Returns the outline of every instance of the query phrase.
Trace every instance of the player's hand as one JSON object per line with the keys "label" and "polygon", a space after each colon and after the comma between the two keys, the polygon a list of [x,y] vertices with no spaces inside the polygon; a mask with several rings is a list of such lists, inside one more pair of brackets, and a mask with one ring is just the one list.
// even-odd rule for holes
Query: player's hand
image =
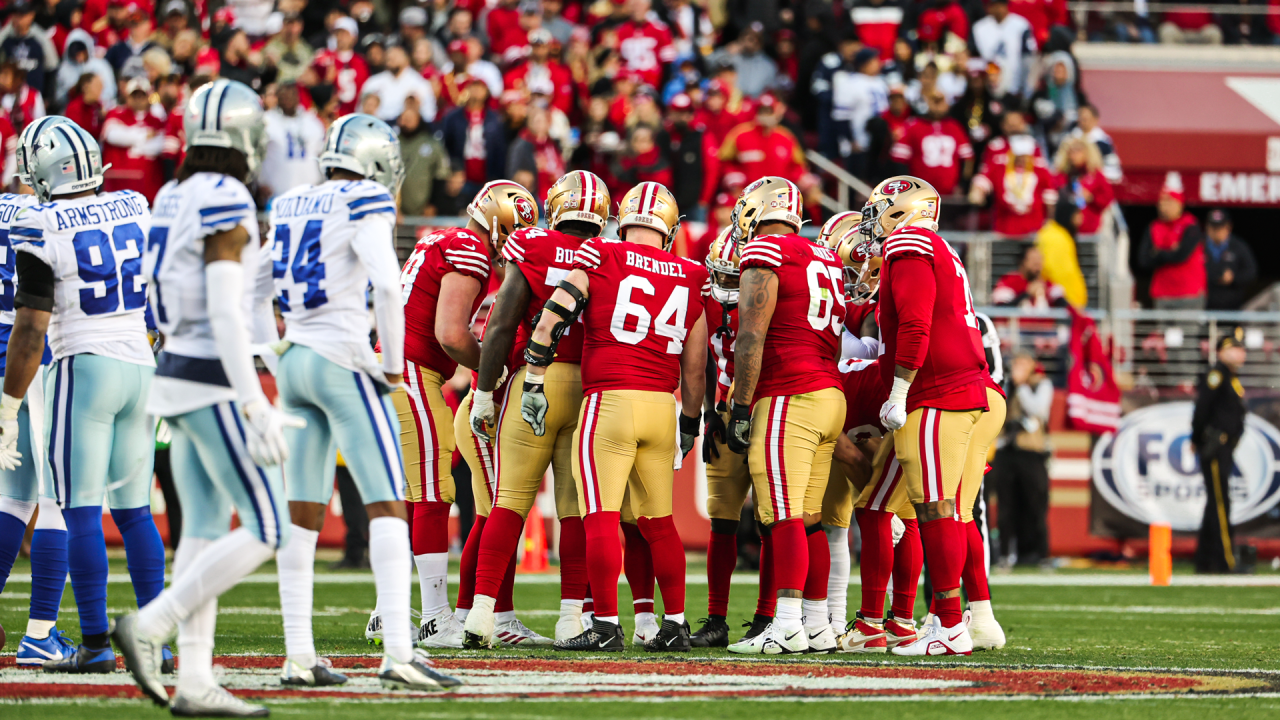
{"label": "player's hand", "polygon": [[387,385],[394,388],[400,386],[403,382],[404,377],[402,373],[393,374],[389,373],[384,373],[384,377]]}
{"label": "player's hand", "polygon": [[892,544],[896,547],[901,539],[905,535],[906,529],[905,523],[895,514],[891,516],[891,524]]}
{"label": "player's hand", "polygon": [[894,379],[894,384],[888,399],[882,406],[879,413],[880,422],[889,430],[895,431],[903,427],[906,422],[906,414],[907,397],[910,385],[909,381],[899,377]]}
{"label": "player's hand", "polygon": [[487,428],[495,425],[495,410],[493,400],[493,392],[475,390],[472,395],[470,418],[471,427],[477,438],[487,440],[489,436]]}
{"label": "player's hand", "polygon": [[[536,436],[542,437],[545,433],[545,419],[548,409],[548,402],[543,390],[542,376],[528,375],[523,385],[523,393],[521,401],[521,416],[532,428]],[[531,382],[530,377],[538,378]]]}
{"label": "player's hand", "polygon": [[271,405],[266,398],[251,401],[243,406],[242,411],[246,421],[246,442],[248,451],[254,462],[260,466],[269,466],[282,464],[289,456],[284,432],[286,428],[306,428],[306,422],[303,418],[287,414]]}
{"label": "player's hand", "polygon": [[682,458],[686,457],[692,450],[698,436],[698,429],[699,417],[695,416],[691,417],[686,415],[682,412],[679,416],[679,441]]}
{"label": "player's hand", "polygon": [[733,452],[739,454],[745,454],[749,446],[751,433],[751,413],[749,405],[739,405],[735,403],[732,407],[730,421],[728,425],[728,435],[726,441],[729,449]]}
{"label": "player's hand", "polygon": [[18,414],[23,399],[4,394],[0,400],[0,470],[10,471],[15,469],[21,465],[21,453],[16,449],[19,435]]}
{"label": "player's hand", "polygon": [[727,436],[727,427],[719,412],[713,409],[704,412],[704,427],[702,452],[704,462],[709,464],[714,459],[718,459],[720,454],[715,442],[725,443]]}

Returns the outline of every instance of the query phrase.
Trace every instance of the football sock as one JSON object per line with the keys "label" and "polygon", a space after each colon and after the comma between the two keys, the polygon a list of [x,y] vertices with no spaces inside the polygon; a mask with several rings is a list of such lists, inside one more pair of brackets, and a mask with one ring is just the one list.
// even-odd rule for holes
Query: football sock
{"label": "football sock", "polygon": [[28,522],[36,507],[36,503],[21,501],[6,497],[0,497],[0,592],[4,588],[22,544]]}
{"label": "football sock", "polygon": [[[449,609],[447,579],[448,551],[448,520],[450,503],[440,502],[415,502],[412,530],[412,551],[419,578],[422,613],[424,617],[430,617]],[[370,538],[370,552],[372,565],[373,543],[371,533]]]}
{"label": "football sock", "polygon": [[966,594],[970,602],[990,600],[986,562],[986,554],[982,535],[975,520],[962,525],[966,538],[967,555],[963,566],[962,577]]}
{"label": "football sock", "polygon": [[597,621],[619,626],[619,617],[616,615],[609,616],[599,615],[595,615],[593,622]]}
{"label": "football sock", "polygon": [[102,524],[102,506],[89,506],[64,510],[64,518],[68,527],[68,565],[81,625],[81,630],[87,646],[90,637],[105,636],[108,629],[106,597],[108,566]]}
{"label": "football sock", "polygon": [[621,549],[617,537],[620,520],[620,512],[595,512],[587,515],[584,519],[587,552],[586,557],[594,609],[597,619],[615,618],[610,622],[615,622],[618,614],[617,584],[622,565]]}
{"label": "football sock", "polygon": [[809,630],[811,634],[818,632],[823,628],[830,628],[828,610],[828,603],[827,599],[815,600],[804,599],[802,603],[803,616],[805,625]]}
{"label": "football sock", "polygon": [[[383,628],[383,644],[386,654],[397,662],[408,662],[413,658],[411,637],[412,625],[410,618],[411,592],[411,579],[403,572],[411,551],[405,520],[391,516],[371,518],[369,525],[370,562],[372,566]],[[438,588],[433,610],[448,610],[447,591],[447,551],[440,572],[443,588]],[[426,616],[427,601],[424,596],[424,616]]]}
{"label": "football sock", "polygon": [[861,598],[861,611],[864,617],[870,619],[880,619],[884,617],[884,610],[886,587],[893,569],[894,548],[892,542],[891,513],[867,508],[857,509],[855,515],[861,535],[862,546],[860,558]]}
{"label": "football sock", "polygon": [[907,530],[895,548],[892,573],[894,589],[893,593],[892,608],[895,619],[905,622],[913,620],[917,589],[923,563],[923,553],[921,545],[918,521],[914,519],[902,520]]}
{"label": "football sock", "polygon": [[505,572],[510,562],[515,556],[524,520],[517,512],[495,505],[485,522],[485,529],[478,549],[477,560],[475,594],[484,595],[495,598],[499,595]]}
{"label": "football sock", "polygon": [[[808,543],[802,519],[798,517],[775,523],[771,529],[771,538],[773,543],[772,564],[774,568],[774,584],[778,591],[785,590],[804,591],[808,567]],[[796,598],[797,611],[800,605],[800,599]]]}
{"label": "football sock", "polygon": [[585,555],[585,533],[581,517],[572,516],[560,519],[559,553],[561,582],[561,601],[569,600],[580,601],[584,598],[587,584]]}
{"label": "football sock", "polygon": [[[808,563],[804,591],[804,598],[810,600],[826,600],[827,592],[830,570],[830,556],[826,536],[819,523],[805,528],[808,551]],[[826,613],[824,608],[822,622],[827,622]]]}
{"label": "football sock", "polygon": [[[177,641],[180,663],[177,681],[179,691],[194,692],[212,687],[215,683],[212,666],[212,662],[218,599],[212,598],[191,612],[177,627]],[[198,556],[214,541],[203,538],[183,536],[174,554],[173,567],[175,582],[194,570],[198,571],[196,563]]]}
{"label": "football sock", "polygon": [[42,498],[39,502],[40,513],[37,517],[31,543],[31,564],[32,586],[27,635],[36,639],[44,639],[57,620],[68,572],[67,557],[67,532],[61,511],[54,499]]}
{"label": "football sock", "polygon": [[499,593],[496,599],[495,612],[505,612],[513,610],[514,606],[513,601],[514,579],[515,575],[516,561],[514,553],[508,560],[508,564],[503,579],[502,583],[499,588]]}
{"label": "football sock", "polygon": [[826,527],[825,531],[830,555],[830,568],[828,578],[827,596],[829,621],[834,628],[844,628],[847,621],[847,596],[851,570],[851,561],[848,540],[848,528]]}
{"label": "football sock", "polygon": [[803,627],[803,602],[801,598],[779,597],[777,601],[776,614],[774,620],[778,627],[792,629]]}
{"label": "football sock", "polygon": [[139,508],[110,510],[112,518],[122,536],[126,554],[127,566],[131,578],[138,607],[143,607],[158,595],[164,589],[165,559],[165,547],[156,527],[149,506]]}
{"label": "football sock", "polygon": [[457,599],[455,606],[458,610],[471,608],[475,590],[477,566],[479,549],[486,517],[477,515],[474,521],[461,553],[459,572],[459,585]]}
{"label": "football sock", "polygon": [[503,611],[495,611],[495,623],[498,625],[513,621],[517,618],[515,612],[511,610]]}
{"label": "football sock", "polygon": [[939,598],[937,593],[953,590],[959,587],[965,552],[965,541],[960,524],[951,517],[920,523],[920,532],[934,594],[932,606],[943,627],[948,628],[958,625],[961,621],[961,597]]}
{"label": "football sock", "polygon": [[714,519],[711,520],[713,528],[710,534],[707,552],[708,598],[708,613],[726,617],[732,576],[737,560],[737,550],[736,533],[717,532],[715,525],[722,523],[726,523],[736,526],[737,522]]}
{"label": "football sock", "polygon": [[664,615],[683,615],[685,608],[686,586],[686,559],[682,543],[672,516],[668,515],[660,518],[639,518],[638,524],[648,545],[655,577],[662,595]]}
{"label": "football sock", "polygon": [[625,543],[623,558],[623,569],[632,594],[634,611],[638,613],[654,613],[654,592],[655,582],[653,558],[650,545],[638,525],[629,523],[620,523]]}
{"label": "football sock", "polygon": [[775,612],[777,595],[776,594],[777,587],[774,579],[773,550],[772,536],[770,530],[759,523],[761,544],[759,559],[759,585],[756,615],[772,618]]}
{"label": "football sock", "polygon": [[305,668],[312,668],[317,662],[312,623],[315,553],[319,532],[296,525],[291,526],[291,539],[276,554],[278,582],[287,657],[296,661]]}

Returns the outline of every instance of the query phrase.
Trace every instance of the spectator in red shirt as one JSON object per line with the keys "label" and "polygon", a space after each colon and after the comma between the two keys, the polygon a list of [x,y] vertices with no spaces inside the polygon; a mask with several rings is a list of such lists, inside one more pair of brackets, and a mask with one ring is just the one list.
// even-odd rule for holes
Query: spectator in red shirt
{"label": "spectator in red shirt", "polygon": [[528,92],[530,84],[550,85],[553,89],[552,104],[567,115],[572,108],[573,90],[572,78],[567,68],[551,56],[551,45],[553,38],[550,32],[542,27],[528,32],[530,51],[529,57],[518,64],[504,76],[504,84],[506,88]]}
{"label": "spectator in red shirt", "polygon": [[1095,144],[1081,137],[1070,137],[1060,146],[1055,166],[1061,180],[1061,188],[1082,204],[1080,221],[1077,228],[1080,235],[1090,235],[1099,232],[1102,215],[1114,200],[1114,189],[1102,173],[1103,161],[1101,153]]}
{"label": "spectator in red shirt", "polygon": [[704,125],[717,147],[720,141],[737,125],[752,120],[755,114],[755,104],[741,93],[736,86],[736,70],[731,66],[721,67],[717,79],[708,84],[705,98],[702,108],[695,114],[695,122]]}
{"label": "spectator in red shirt", "polygon": [[1034,139],[1027,135],[1016,135],[1008,140],[1009,150],[1003,163],[987,165],[975,178],[970,193],[970,202],[975,205],[982,205],[988,197],[992,199],[995,217],[994,228],[996,233],[1012,238],[1020,238],[1035,234],[1043,225],[1050,209],[1058,200],[1056,183],[1050,171],[1041,163],[1036,163]]}
{"label": "spectator in red shirt", "polygon": [[646,125],[638,125],[631,130],[627,150],[619,155],[616,162],[615,175],[619,184],[629,188],[643,182],[656,182],[670,188],[673,183],[673,173],[667,157],[656,144],[653,129]]}
{"label": "spectator in red shirt", "polygon": [[1006,275],[999,280],[992,291],[991,297],[994,304],[1000,306],[1016,306],[1024,308],[1035,308],[1064,307],[1068,304],[1062,287],[1042,278],[1044,257],[1036,245],[1027,245],[1023,249],[1017,270]]}
{"label": "spectator in red shirt", "polygon": [[893,51],[904,16],[903,8],[897,0],[859,0],[851,10],[851,17],[858,36],[863,45],[877,50],[883,62],[893,59]]}
{"label": "spectator in red shirt", "polygon": [[637,73],[644,83],[655,87],[659,87],[666,66],[675,60],[677,51],[669,28],[651,12],[651,0],[631,0],[631,18],[616,28],[618,49],[625,67]]}
{"label": "spectator in red shirt", "polygon": [[1205,309],[1207,282],[1203,236],[1194,216],[1184,211],[1184,191],[1180,175],[1171,172],[1160,194],[1157,205],[1158,218],[1150,224],[1141,242],[1138,261],[1141,268],[1152,273],[1150,293],[1154,306],[1158,309]]}
{"label": "spectator in red shirt", "polygon": [[104,87],[101,77],[93,73],[84,73],[68,93],[69,100],[64,111],[65,116],[87,131],[96,139],[100,140],[102,132],[103,110],[101,99]]}
{"label": "spectator in red shirt", "polygon": [[1050,30],[1053,26],[1067,25],[1069,21],[1068,11],[1066,0],[1009,0],[1008,5],[1009,12],[1021,16],[1027,20],[1032,27],[1037,46],[1043,48],[1049,37]]}
{"label": "spectator in red shirt", "polygon": [[526,44],[527,30],[521,27],[520,0],[499,0],[498,4],[489,11],[485,19],[485,26],[488,32],[490,51],[500,58],[505,58],[508,51],[518,48]]}
{"label": "spectator in red shirt", "polygon": [[103,124],[102,138],[103,164],[111,167],[105,172],[104,193],[127,189],[138,191],[150,201],[162,185],[162,175],[159,158],[164,144],[164,122],[150,111],[150,85],[145,78],[134,78],[125,87],[126,103],[112,110],[107,116]]}
{"label": "spectator in red shirt", "polygon": [[355,52],[358,35],[358,25],[354,19],[342,15],[334,22],[331,34],[335,49],[326,49],[317,53],[313,61],[313,67],[321,83],[334,86],[340,114],[355,113],[360,97],[360,92],[370,73],[364,58]]}
{"label": "spectator in red shirt", "polygon": [[891,149],[891,157],[899,163],[906,165],[906,173],[930,182],[941,195],[949,195],[956,191],[961,181],[969,178],[973,173],[974,153],[964,128],[948,115],[950,107],[944,94],[936,90],[927,98],[928,116],[908,123],[904,135]]}
{"label": "spectator in red shirt", "polygon": [[542,108],[534,107],[529,109],[525,127],[510,146],[506,176],[530,190],[534,197],[540,199],[544,197],[546,192],[566,171],[564,159],[559,146],[549,135],[550,125],[549,110]]}
{"label": "spectator in red shirt", "polygon": [[743,173],[750,181],[765,176],[778,176],[797,182],[806,169],[804,151],[799,141],[788,129],[780,125],[784,108],[772,93],[766,93],[760,97],[754,121],[740,124],[731,131],[720,146],[719,155],[722,172],[736,171]]}

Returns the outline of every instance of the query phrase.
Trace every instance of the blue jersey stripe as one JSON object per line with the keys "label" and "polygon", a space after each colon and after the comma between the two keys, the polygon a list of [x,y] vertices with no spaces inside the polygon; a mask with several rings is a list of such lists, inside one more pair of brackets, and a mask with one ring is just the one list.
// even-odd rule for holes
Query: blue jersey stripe
{"label": "blue jersey stripe", "polygon": [[367,204],[381,202],[391,203],[395,201],[390,194],[380,194],[382,195],[370,196],[356,199],[349,203],[349,208],[353,211]]}

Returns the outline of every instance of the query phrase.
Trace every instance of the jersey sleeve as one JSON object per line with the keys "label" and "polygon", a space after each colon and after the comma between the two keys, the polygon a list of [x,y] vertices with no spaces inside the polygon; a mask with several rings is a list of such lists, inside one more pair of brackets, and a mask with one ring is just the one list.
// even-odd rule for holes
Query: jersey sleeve
{"label": "jersey sleeve", "polygon": [[908,256],[919,256],[928,259],[933,256],[932,239],[926,235],[909,232],[891,235],[885,242],[883,252],[884,261],[888,263],[891,259],[897,259]]}
{"label": "jersey sleeve", "polygon": [[459,233],[444,241],[442,249],[445,263],[449,272],[456,272],[486,283],[490,274],[490,262],[488,256],[482,252],[480,243],[470,233]]}
{"label": "jersey sleeve", "polygon": [[574,255],[573,263],[573,267],[586,270],[599,268],[603,261],[598,237],[584,241]]}
{"label": "jersey sleeve", "polygon": [[700,296],[703,300],[705,305],[705,300],[710,296],[711,286],[710,274],[704,267],[692,262],[691,264],[700,274],[702,281],[700,292]]}
{"label": "jersey sleeve", "polygon": [[361,182],[356,184],[353,191],[349,193],[348,205],[350,221],[354,222],[370,217],[378,217],[385,218],[394,223],[396,216],[396,204],[394,198],[384,186],[371,182]]}
{"label": "jersey sleeve", "polygon": [[530,241],[535,239],[530,237],[529,228],[522,228],[510,234],[503,246],[501,253],[502,257],[508,261],[519,263],[524,263],[526,260],[526,248],[533,247]]}
{"label": "jersey sleeve", "polygon": [[741,253],[740,269],[755,268],[762,268],[771,269],[781,267],[783,263],[783,252],[778,236],[764,236],[755,238],[746,244]]}
{"label": "jersey sleeve", "polygon": [[15,251],[30,254],[50,266],[54,266],[53,247],[46,244],[46,234],[45,221],[48,214],[41,211],[40,206],[24,208],[17,213],[9,231],[10,244]]}
{"label": "jersey sleeve", "polygon": [[199,194],[200,238],[231,230],[241,225],[256,224],[256,207],[251,195],[242,183],[232,178],[223,176],[216,184]]}

